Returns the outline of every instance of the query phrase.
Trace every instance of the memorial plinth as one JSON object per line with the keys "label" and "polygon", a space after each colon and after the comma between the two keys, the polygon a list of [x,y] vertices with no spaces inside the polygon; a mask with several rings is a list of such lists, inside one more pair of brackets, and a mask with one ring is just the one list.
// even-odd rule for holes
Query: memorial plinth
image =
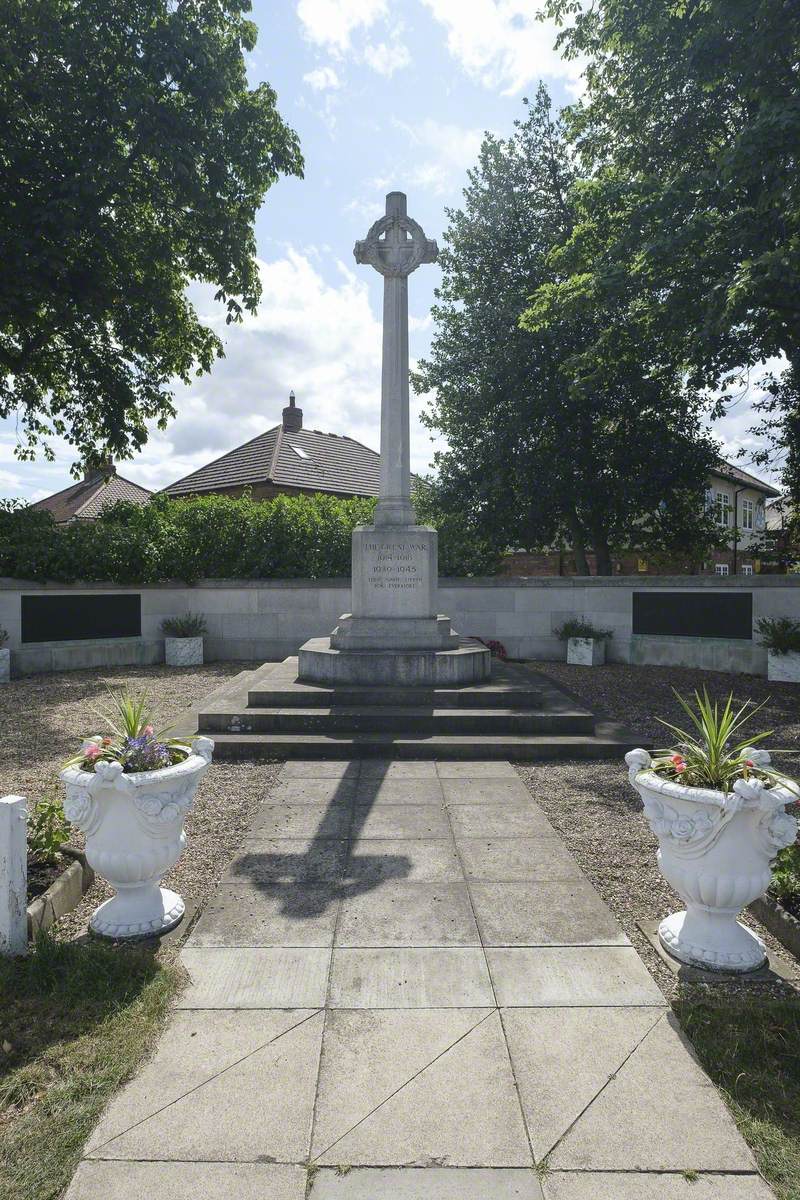
{"label": "memorial plinth", "polygon": [[408,338],[408,275],[423,263],[435,261],[437,244],[427,238],[418,223],[407,217],[405,194],[394,191],[387,196],[385,216],[373,224],[366,239],[355,244],[356,262],[373,266],[384,277],[380,492],[373,525],[359,527],[353,532],[351,611],[343,615],[329,639],[313,639],[299,650],[299,679],[308,682],[436,686],[478,682],[490,676],[491,654],[480,642],[460,638],[451,628],[449,618],[438,612],[438,537],[435,530],[417,524],[410,496],[409,367]]}

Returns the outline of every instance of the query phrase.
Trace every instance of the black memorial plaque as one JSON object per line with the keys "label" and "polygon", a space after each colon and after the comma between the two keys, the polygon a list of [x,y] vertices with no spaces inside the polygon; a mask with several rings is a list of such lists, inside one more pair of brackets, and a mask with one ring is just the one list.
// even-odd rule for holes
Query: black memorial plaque
{"label": "black memorial plaque", "polygon": [[22,643],[28,643],[136,637],[141,636],[141,595],[128,593],[120,594],[109,593],[88,595],[80,593],[51,595],[22,595],[21,603]]}
{"label": "black memorial plaque", "polygon": [[634,634],[720,638],[740,640],[753,640],[752,592],[633,591],[632,629]]}

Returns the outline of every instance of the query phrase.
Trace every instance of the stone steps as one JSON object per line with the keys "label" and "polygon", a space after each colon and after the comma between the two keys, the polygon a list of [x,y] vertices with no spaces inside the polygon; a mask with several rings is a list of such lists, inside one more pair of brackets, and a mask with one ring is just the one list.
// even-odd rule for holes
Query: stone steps
{"label": "stone steps", "polygon": [[214,734],[216,759],[270,759],[274,758],[327,759],[344,759],[374,757],[396,759],[437,759],[450,760],[501,759],[522,760],[583,758],[618,759],[628,750],[642,744],[641,739],[592,736],[455,736],[403,737],[377,733],[335,736],[318,734],[262,733],[238,733],[234,734]]}
{"label": "stone steps", "polygon": [[450,707],[438,709],[425,706],[354,705],[337,704],[327,708],[319,707],[304,708],[288,706],[284,709],[248,706],[245,712],[203,711],[202,716],[203,731],[210,734],[238,732],[291,733],[404,733],[418,735],[446,734],[451,735],[559,734],[566,735],[594,735],[594,718],[588,711],[579,709],[554,712],[540,709],[526,708],[519,710],[495,707],[480,709],[476,707],[461,709]]}

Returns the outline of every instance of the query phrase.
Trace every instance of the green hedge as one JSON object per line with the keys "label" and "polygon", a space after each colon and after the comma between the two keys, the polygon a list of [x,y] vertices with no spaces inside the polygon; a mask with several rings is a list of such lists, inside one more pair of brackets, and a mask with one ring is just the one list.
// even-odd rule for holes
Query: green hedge
{"label": "green hedge", "polygon": [[[123,501],[94,521],[57,526],[48,512],[0,502],[0,576],[43,581],[105,581],[123,584],[143,584],[176,580],[191,583],[203,578],[250,579],[347,577],[350,573],[351,532],[356,525],[369,522],[375,503],[374,499],[342,499],[321,494],[278,497],[271,501],[254,501],[248,494],[238,499],[219,495],[175,501],[159,494],[145,507]],[[445,517],[440,536],[440,570],[443,575],[480,574],[493,570],[497,559],[480,545],[473,545],[455,519]]]}

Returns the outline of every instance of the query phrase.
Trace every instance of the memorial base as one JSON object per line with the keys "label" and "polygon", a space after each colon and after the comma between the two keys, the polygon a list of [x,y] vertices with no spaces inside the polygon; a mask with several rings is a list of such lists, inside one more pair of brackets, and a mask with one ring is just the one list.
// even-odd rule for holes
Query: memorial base
{"label": "memorial base", "polygon": [[459,648],[460,640],[458,634],[452,630],[449,617],[442,615],[430,618],[400,617],[356,617],[351,614],[344,614],[331,635],[330,644],[334,650],[434,650]]}
{"label": "memorial base", "polygon": [[298,658],[298,679],[303,682],[333,685],[352,684],[363,686],[417,686],[444,687],[474,684],[489,680],[491,673],[491,653],[483,644],[473,639],[456,639],[457,645],[448,649],[337,649],[330,638],[321,638],[308,641],[300,648]]}

